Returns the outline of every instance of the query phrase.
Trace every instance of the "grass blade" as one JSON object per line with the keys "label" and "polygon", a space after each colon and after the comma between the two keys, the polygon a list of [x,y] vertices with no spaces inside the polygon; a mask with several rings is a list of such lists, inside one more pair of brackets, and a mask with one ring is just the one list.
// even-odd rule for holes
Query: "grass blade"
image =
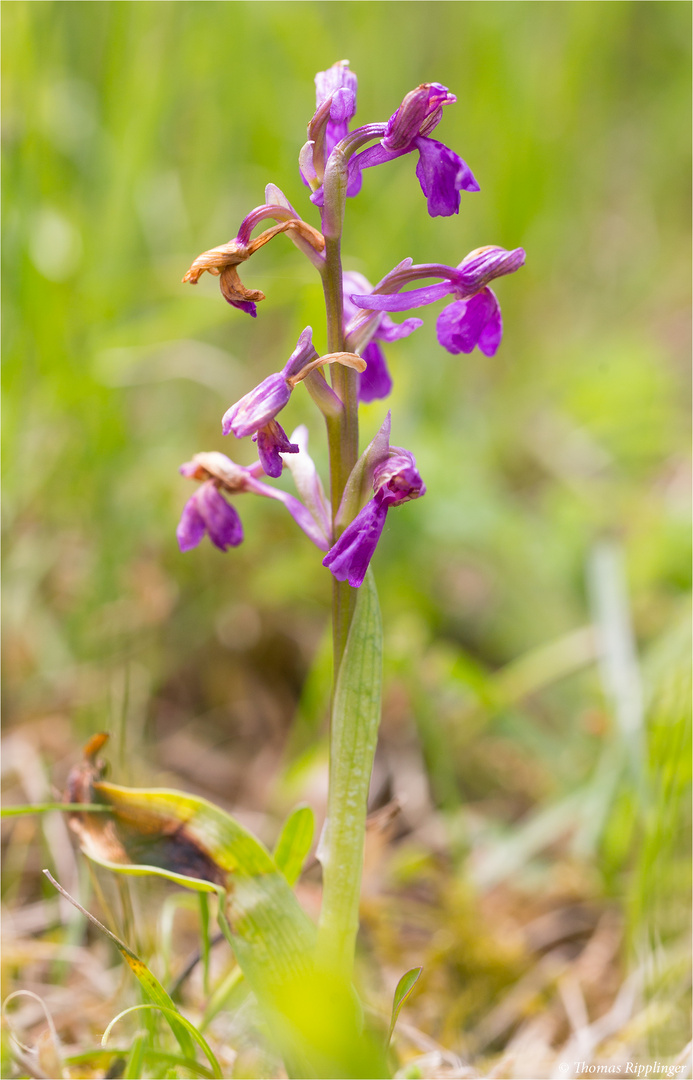
{"label": "grass blade", "polygon": [[114,1025],[127,1015],[140,1011],[151,1010],[158,1010],[166,1016],[173,1028],[173,1022],[185,1027],[194,1041],[200,1046],[208,1060],[212,1069],[212,1075],[219,1080],[223,1080],[223,1075],[219,1064],[213,1052],[204,1038],[187,1018],[178,1013],[176,1009],[156,1004],[140,1004],[123,1010],[111,1020],[102,1037],[102,1046],[106,1046],[109,1037]]}
{"label": "grass blade", "polygon": [[140,1080],[142,1074],[144,1062],[144,1052],[149,1036],[148,1032],[143,1031],[137,1033],[133,1039],[125,1070],[123,1074],[124,1080]]}
{"label": "grass blade", "polygon": [[97,813],[111,813],[110,808],[99,804],[94,804],[87,806],[83,804],[67,803],[49,803],[43,803],[22,805],[6,807],[0,809],[0,818],[7,818],[34,813],[44,813],[55,810],[72,811],[76,810]]}
{"label": "grass blade", "polygon": [[69,894],[52,876],[48,870],[44,869],[43,873],[57,890],[95,926],[113,941],[138,980],[146,996],[158,1007],[166,1008],[173,1016],[169,1018],[171,1029],[177,1040],[184,1055],[191,1058],[195,1058],[195,1049],[181,1017],[173,1001],[156,977],[136,954],[119,938]]}

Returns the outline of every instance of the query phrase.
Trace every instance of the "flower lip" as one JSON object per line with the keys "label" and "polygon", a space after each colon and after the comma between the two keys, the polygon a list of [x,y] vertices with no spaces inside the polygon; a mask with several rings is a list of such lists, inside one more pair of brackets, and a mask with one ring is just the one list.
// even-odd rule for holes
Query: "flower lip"
{"label": "flower lip", "polygon": [[283,453],[298,454],[300,449],[298,443],[292,443],[279,423],[275,420],[271,420],[264,426],[259,428],[253,437],[257,444],[259,458],[266,475],[276,478],[281,475],[284,463],[281,456]]}
{"label": "flower lip", "polygon": [[502,320],[500,308],[496,296],[489,287],[485,287],[473,296],[455,301],[444,309],[439,315],[436,328],[439,343],[452,354],[469,353],[477,346],[488,357],[495,355],[502,338]]}
{"label": "flower lip", "polygon": [[221,495],[214,480],[209,479],[203,482],[184,506],[177,530],[177,537],[180,549],[184,552],[196,547],[207,533],[213,544],[222,551],[239,545],[243,539],[243,529],[238,513]]}

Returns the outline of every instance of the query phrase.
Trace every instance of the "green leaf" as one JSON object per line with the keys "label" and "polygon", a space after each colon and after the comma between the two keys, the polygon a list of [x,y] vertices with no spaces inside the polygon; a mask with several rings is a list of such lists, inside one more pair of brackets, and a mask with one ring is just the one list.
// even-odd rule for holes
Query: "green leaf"
{"label": "green leaf", "polygon": [[102,1037],[102,1046],[105,1047],[113,1027],[126,1015],[147,1010],[159,1010],[166,1016],[170,1023],[182,1024],[195,1042],[199,1045],[207,1057],[212,1069],[213,1076],[218,1080],[222,1080],[223,1075],[219,1064],[208,1043],[189,1020],[177,1012],[175,1005],[168,1007],[156,1004],[140,1004],[121,1011],[108,1025]]}
{"label": "green leaf", "polygon": [[194,1044],[182,1022],[184,1018],[176,1019],[180,1015],[174,1003],[162,985],[141,959],[127,945],[69,894],[52,876],[48,870],[44,868],[43,873],[58,891],[94,925],[113,941],[140,983],[145,994],[156,1006],[165,1008],[177,1015],[172,1017],[167,1014],[172,1031],[186,1057],[194,1058],[195,1054]]}
{"label": "green leaf", "polygon": [[199,892],[216,892],[219,897],[218,920],[252,989],[264,1004],[272,1009],[278,997],[285,998],[288,987],[299,983],[312,970],[316,932],[313,924],[299,904],[289,884],[266,848],[232,817],[208,801],[173,790],[128,788],[100,781],[103,768],[88,743],[85,761],[74,769],[68,782],[90,804],[94,801],[109,807],[113,813],[107,822],[97,815],[73,813],[70,823],[79,836],[83,852],[95,862],[115,872],[128,875],[156,874]]}
{"label": "green leaf", "polygon": [[91,859],[116,872],[131,875],[156,874],[198,891],[216,891],[220,897],[220,926],[229,934],[234,953],[252,988],[260,997],[270,996],[287,982],[304,975],[311,964],[316,931],[266,848],[235,819],[206,800],[173,790],[132,789],[102,782],[93,783],[94,794],[112,808],[116,836],[123,849],[119,853],[111,837],[104,836],[100,821],[89,820],[80,833],[83,850]]}
{"label": "green leaf", "polygon": [[323,907],[320,925],[320,956],[350,979],[357,930],[368,794],[381,710],[382,658],[382,627],[377,594],[371,569],[360,588],[334,695],[330,757],[330,788],[326,826],[319,848],[323,871]]}
{"label": "green leaf", "polygon": [[422,967],[417,967],[406,972],[400,979],[394,993],[390,1025],[388,1034],[387,1043],[389,1044],[398,1018],[403,1005],[410,996],[416,983],[421,975]]}
{"label": "green leaf", "polygon": [[314,833],[314,815],[312,809],[306,805],[297,808],[290,814],[285,823],[275,846],[273,855],[276,864],[292,887],[298,879],[306,857],[310,849]]}

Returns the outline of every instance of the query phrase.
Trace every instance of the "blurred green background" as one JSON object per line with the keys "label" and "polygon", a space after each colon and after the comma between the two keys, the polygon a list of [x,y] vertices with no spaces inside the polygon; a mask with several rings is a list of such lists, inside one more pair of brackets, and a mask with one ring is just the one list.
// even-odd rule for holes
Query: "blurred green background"
{"label": "blurred green background", "polygon": [[[386,350],[393,375],[393,441],[414,451],[427,486],[426,499],[392,514],[374,562],[385,623],[387,660],[383,739],[374,782],[375,805],[401,796],[405,826],[386,879],[394,893],[413,879],[438,882],[432,918],[464,937],[467,888],[483,898],[506,886],[516,898],[559,894],[617,912],[623,924],[622,972],[639,963],[661,1008],[652,1046],[665,1054],[684,1040],[681,958],[688,917],[687,765],[689,530],[688,477],[690,6],[674,2],[148,2],[39,2],[4,3],[5,729],[34,743],[60,779],[91,731],[112,730],[114,775],[123,782],[175,782],[247,811],[264,831],[298,792],[320,806],[324,790],[329,574],[280,506],[238,499],[247,541],[225,556],[207,545],[181,556],[174,529],[191,487],[176,468],[200,449],[218,449],[247,464],[254,447],[220,437],[220,417],[229,404],[286,361],[304,324],[324,346],[320,280],[293,246],[281,236],[244,268],[243,281],[267,293],[255,321],[227,306],[208,275],[195,290],[179,283],[197,253],[229,239],[272,180],[311,223],[320,224],[297,174],[297,155],[314,107],[313,74],[346,56],[360,79],[357,124],[386,119],[413,85],[435,79],[457,93],[436,134],[468,161],[481,186],[451,219],[430,219],[409,157],[366,173],[362,192],[347,208],[343,261],[375,282],[402,258],[455,263],[478,245],[524,246],[527,267],[498,283],[506,336],[496,357],[447,355],[435,342],[435,307],[423,310],[424,329]],[[415,940],[411,956],[428,952],[429,994],[449,997],[420,1022],[450,1042],[518,971],[494,952],[498,924],[490,916],[485,932],[491,958]],[[371,946],[386,964],[405,948],[387,923],[400,917],[394,907],[367,909]],[[314,455],[324,469],[326,441],[308,396],[298,393],[286,410],[286,427],[308,421]],[[364,408],[364,440],[381,424],[383,402]],[[10,874],[8,898],[26,895]]]}

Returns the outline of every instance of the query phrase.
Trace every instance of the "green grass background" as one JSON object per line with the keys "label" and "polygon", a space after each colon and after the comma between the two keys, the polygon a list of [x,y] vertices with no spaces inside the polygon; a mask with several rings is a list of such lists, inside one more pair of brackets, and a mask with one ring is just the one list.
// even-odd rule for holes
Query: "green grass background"
{"label": "green grass background", "polygon": [[[268,294],[255,321],[227,307],[209,276],[194,290],[179,281],[198,252],[228,240],[271,180],[317,225],[295,164],[314,105],[313,73],[346,56],[360,78],[357,122],[386,119],[410,87],[440,80],[456,93],[436,133],[471,165],[482,191],[463,195],[459,217],[430,219],[409,157],[370,171],[345,217],[344,264],[376,281],[399,260],[457,262],[471,249],[488,243],[527,249],[527,267],[498,283],[506,336],[496,357],[447,355],[435,342],[435,308],[424,309],[425,328],[387,350],[393,377],[393,441],[414,451],[428,490],[425,499],[392,514],[374,562],[385,619],[389,702],[404,687],[408,727],[424,751],[433,800],[455,824],[474,806],[513,852],[524,852],[522,823],[562,806],[599,884],[628,914],[634,952],[686,932],[685,787],[689,560],[688,473],[690,6],[674,2],[191,2],[4,2],[4,423],[6,724],[18,725],[52,713],[69,716],[78,740],[99,727],[118,730],[121,764],[153,741],[155,703],[164,687],[179,718],[193,712],[225,727],[228,688],[212,668],[239,662],[245,634],[265,642],[267,675],[298,696],[326,621],[330,576],[279,505],[238,500],[247,535],[243,547],[224,556],[207,546],[183,556],[177,550],[174,525],[191,488],[176,468],[200,449],[220,449],[246,464],[253,446],[221,438],[219,420],[226,407],[285,361],[306,322],[324,345],[321,292],[315,272],[283,237],[243,268],[244,283]],[[635,731],[618,723],[627,705],[577,635],[615,594],[616,671],[632,686],[631,630],[641,659],[645,709],[635,709]],[[324,684],[319,668],[304,687],[294,740],[295,754],[310,752],[323,718]],[[325,467],[325,439],[306,395],[295,394],[285,424],[309,421],[315,457]],[[380,425],[385,405],[364,409],[364,439]]]}

